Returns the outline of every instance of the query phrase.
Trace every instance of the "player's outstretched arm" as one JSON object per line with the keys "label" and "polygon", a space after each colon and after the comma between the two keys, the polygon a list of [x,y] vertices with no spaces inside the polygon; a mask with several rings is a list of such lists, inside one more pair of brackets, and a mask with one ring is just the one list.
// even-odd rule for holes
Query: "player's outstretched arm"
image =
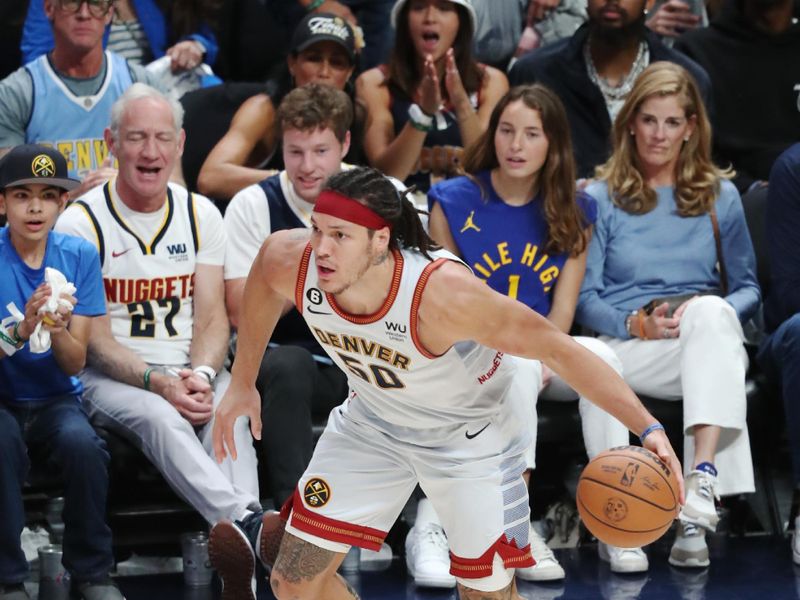
{"label": "player's outstretched arm", "polygon": [[[441,353],[458,341],[473,340],[489,347],[514,355],[543,361],[575,390],[617,418],[637,436],[656,421],[621,377],[603,361],[562,332],[545,318],[521,303],[495,292],[457,263],[449,263],[436,270],[430,278],[421,302],[419,332],[422,341],[431,352]],[[682,472],[675,453],[662,430],[647,436],[648,445],[679,474]]]}
{"label": "player's outstretched arm", "polygon": [[261,439],[261,399],[255,387],[256,379],[267,344],[288,300],[292,302],[301,256],[309,238],[309,230],[291,230],[277,232],[269,236],[262,246],[252,266],[245,285],[240,314],[236,355],[232,369],[232,380],[216,412],[213,430],[213,446],[216,459],[221,462],[229,452],[235,460],[237,455],[232,428],[238,416],[249,416],[253,438]]}

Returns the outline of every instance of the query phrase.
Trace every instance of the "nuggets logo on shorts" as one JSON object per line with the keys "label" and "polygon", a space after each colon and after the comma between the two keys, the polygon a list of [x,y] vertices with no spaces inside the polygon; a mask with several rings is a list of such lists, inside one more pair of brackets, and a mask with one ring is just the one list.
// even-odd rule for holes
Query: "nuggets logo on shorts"
{"label": "nuggets logo on shorts", "polygon": [[31,165],[32,173],[37,177],[54,177],[56,169],[53,160],[48,156],[44,154],[40,154],[34,158]]}
{"label": "nuggets logo on shorts", "polygon": [[307,505],[312,508],[320,508],[326,504],[329,500],[331,495],[330,489],[327,483],[321,479],[315,478],[308,481],[304,489],[304,499]]}

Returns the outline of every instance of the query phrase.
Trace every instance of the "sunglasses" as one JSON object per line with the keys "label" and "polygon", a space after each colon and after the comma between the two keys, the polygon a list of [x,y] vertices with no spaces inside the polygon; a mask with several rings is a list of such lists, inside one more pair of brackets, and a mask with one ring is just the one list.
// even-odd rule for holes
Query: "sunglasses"
{"label": "sunglasses", "polygon": [[80,11],[82,4],[86,3],[90,13],[93,17],[99,18],[107,15],[115,0],[60,0],[59,3],[62,10],[69,13],[76,13]]}

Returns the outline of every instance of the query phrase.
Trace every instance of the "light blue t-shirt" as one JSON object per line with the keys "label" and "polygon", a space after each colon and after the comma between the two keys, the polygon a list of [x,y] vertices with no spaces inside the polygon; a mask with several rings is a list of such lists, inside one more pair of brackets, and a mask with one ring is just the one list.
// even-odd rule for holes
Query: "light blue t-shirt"
{"label": "light blue t-shirt", "polygon": [[[72,314],[87,316],[103,315],[106,311],[102,277],[98,253],[95,247],[86,240],[54,232],[49,233],[45,255],[41,266],[36,269],[29,268],[20,258],[10,240],[8,226],[0,229],[0,315],[4,318],[9,315],[6,306],[13,301],[19,310],[24,312],[25,304],[35,290],[44,280],[45,267],[52,267],[64,274],[67,280],[75,284],[77,303]],[[27,344],[12,356],[0,359],[0,403],[16,403],[45,401],[51,398],[68,395],[79,395],[82,391],[82,386],[78,378],[68,376],[60,369],[51,350],[41,354],[32,354]]]}
{"label": "light blue t-shirt", "polygon": [[[655,298],[721,288],[717,265],[717,253],[711,218],[708,214],[692,217],[683,217],[678,214],[673,187],[657,187],[658,202],[654,210],[642,215],[631,214],[613,205],[605,182],[594,182],[585,190],[598,201],[598,216],[589,250],[586,270],[576,314],[577,321],[599,333],[623,339],[630,338],[624,326],[627,315]],[[726,266],[729,290],[726,299],[736,311],[740,321],[744,323],[754,315],[760,302],[760,291],[756,277],[754,252],[747,227],[740,197],[734,185],[723,179],[716,205],[724,262]]]}

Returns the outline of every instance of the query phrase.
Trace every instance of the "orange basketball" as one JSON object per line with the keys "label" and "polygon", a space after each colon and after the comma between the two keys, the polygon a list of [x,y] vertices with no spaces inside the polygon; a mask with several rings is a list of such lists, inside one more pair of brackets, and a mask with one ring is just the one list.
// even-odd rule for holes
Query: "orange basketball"
{"label": "orange basketball", "polygon": [[678,514],[680,508],[677,479],[671,469],[653,453],[641,447],[623,446],[603,451],[587,464],[580,477],[576,495],[577,508],[584,523],[591,533],[604,543],[625,548],[641,547],[654,541],[664,534]]}

